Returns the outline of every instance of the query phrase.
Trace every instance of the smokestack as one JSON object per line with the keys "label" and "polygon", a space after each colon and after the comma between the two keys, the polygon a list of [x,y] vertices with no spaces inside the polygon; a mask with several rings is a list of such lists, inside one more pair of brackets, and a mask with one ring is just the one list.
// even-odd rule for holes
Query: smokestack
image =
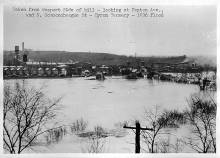
{"label": "smokestack", "polygon": [[19,50],[19,46],[16,45],[15,48],[15,56],[18,61]]}
{"label": "smokestack", "polygon": [[18,65],[19,51],[19,46],[16,45],[15,48],[15,61],[14,62],[16,66]]}
{"label": "smokestack", "polygon": [[19,46],[16,45],[15,48],[15,53],[19,53]]}
{"label": "smokestack", "polygon": [[22,51],[24,54],[24,42],[22,42]]}

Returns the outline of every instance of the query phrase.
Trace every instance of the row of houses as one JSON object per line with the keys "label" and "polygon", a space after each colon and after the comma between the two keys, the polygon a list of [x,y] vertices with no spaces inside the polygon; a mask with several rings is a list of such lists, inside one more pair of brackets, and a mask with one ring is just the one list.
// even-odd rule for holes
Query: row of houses
{"label": "row of houses", "polygon": [[64,77],[83,76],[87,76],[96,74],[96,72],[101,72],[107,75],[111,73],[111,69],[108,67],[104,65],[98,66],[93,66],[89,63],[76,62],[74,63],[59,63],[39,62],[26,62],[25,64],[17,66],[4,66],[3,68],[3,72],[4,78],[24,77]]}
{"label": "row of houses", "polygon": [[33,67],[15,66],[4,66],[3,71],[4,78],[11,77],[52,77],[65,76],[67,75],[67,71],[66,68],[52,67]]}

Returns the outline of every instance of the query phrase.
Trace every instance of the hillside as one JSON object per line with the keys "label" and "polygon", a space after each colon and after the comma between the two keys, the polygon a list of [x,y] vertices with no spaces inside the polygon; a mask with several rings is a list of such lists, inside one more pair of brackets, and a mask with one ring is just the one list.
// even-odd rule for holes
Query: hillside
{"label": "hillside", "polygon": [[[104,53],[86,52],[76,52],[56,51],[29,51],[28,55],[28,59],[32,61],[53,62],[72,62],[70,61],[90,62],[95,65],[123,65],[127,63],[128,61],[132,63],[133,62],[138,60],[139,61],[143,61],[148,64],[155,63],[176,63],[181,62],[187,57],[183,55],[182,56],[160,57],[153,56],[149,57],[137,57],[137,58],[129,56]],[[11,51],[4,51],[4,65],[8,65],[12,59],[13,57],[13,52]]]}

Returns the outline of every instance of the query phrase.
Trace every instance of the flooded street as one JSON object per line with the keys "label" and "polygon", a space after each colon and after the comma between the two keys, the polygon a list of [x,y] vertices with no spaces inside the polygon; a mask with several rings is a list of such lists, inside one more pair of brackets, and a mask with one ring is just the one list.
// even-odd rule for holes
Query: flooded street
{"label": "flooded street", "polygon": [[65,124],[70,123],[77,119],[82,118],[89,122],[89,127],[92,128],[96,125],[100,125],[106,128],[111,129],[116,123],[126,121],[132,121],[136,119],[143,120],[144,111],[151,109],[156,105],[161,107],[161,109],[172,109],[183,110],[188,105],[186,100],[192,94],[199,93],[199,88],[197,85],[183,84],[168,82],[154,81],[145,79],[133,80],[128,80],[117,77],[109,77],[105,81],[89,80],[82,78],[49,79],[41,79],[11,80],[5,80],[4,83],[12,85],[17,82],[24,83],[25,86],[30,87],[42,88],[46,95],[50,98],[62,97],[61,104],[62,104],[62,108],[58,116],[57,121]]}
{"label": "flooded street", "polygon": [[[125,130],[120,126],[123,122],[127,121],[129,125],[133,126],[135,120],[140,120],[142,127],[146,126],[146,111],[155,110],[156,106],[160,107],[159,111],[168,110],[176,110],[181,111],[187,108],[187,99],[189,99],[191,95],[205,93],[200,91],[198,85],[177,83],[173,82],[163,82],[156,80],[141,79],[135,80],[127,80],[120,77],[108,77],[105,81],[91,80],[86,80],[86,78],[74,78],[52,79],[34,79],[4,80],[4,84],[12,86],[18,83],[22,84],[27,88],[33,87],[38,89],[42,88],[43,92],[51,99],[55,99],[61,97],[61,108],[58,112],[55,121],[55,126],[64,126],[69,127],[73,122],[82,118],[83,120],[88,122],[87,131],[91,131],[98,126],[108,131],[116,131],[115,135],[110,135],[100,141],[105,144],[102,152],[109,153],[134,153],[134,141],[135,135],[133,130]],[[69,133],[58,143],[46,144],[35,146],[34,150],[28,150],[24,152],[39,153],[59,153],[68,152],[75,153],[88,152],[86,148],[88,147],[88,138],[79,137]],[[164,135],[164,139],[169,139],[171,143],[175,143],[176,139],[190,134],[186,127],[171,130],[173,135]],[[186,147],[181,152],[194,152],[194,151]],[[147,149],[146,145],[142,140],[141,145],[144,149]],[[211,94],[216,96],[216,91]],[[146,152],[145,150],[141,152]]]}

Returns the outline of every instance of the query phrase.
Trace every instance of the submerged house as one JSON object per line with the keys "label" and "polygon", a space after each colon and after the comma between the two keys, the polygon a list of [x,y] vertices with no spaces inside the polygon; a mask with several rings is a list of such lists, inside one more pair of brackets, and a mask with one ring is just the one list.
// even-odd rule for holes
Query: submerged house
{"label": "submerged house", "polygon": [[23,69],[23,74],[26,76],[30,75],[29,74],[28,70],[25,66]]}
{"label": "submerged house", "polygon": [[109,67],[108,66],[102,65],[103,66],[99,67],[99,71],[103,72],[104,76],[105,75],[109,74]]}
{"label": "submerged house", "polygon": [[59,74],[59,76],[63,76],[62,77],[67,75],[67,68],[66,70],[67,65],[63,64],[62,64],[58,66]]}
{"label": "submerged house", "polygon": [[61,76],[66,76],[67,75],[67,71],[66,68],[61,68],[60,75]]}
{"label": "submerged house", "polygon": [[52,75],[54,76],[58,76],[59,73],[57,68],[53,68],[52,71]]}
{"label": "submerged house", "polygon": [[4,67],[3,70],[3,75],[5,76],[9,76],[10,74],[10,69],[8,67]]}
{"label": "submerged house", "polygon": [[88,70],[86,70],[82,72],[82,76],[88,77],[89,75],[90,77],[90,71]]}
{"label": "submerged house", "polygon": [[45,72],[47,76],[51,76],[52,72],[50,68],[45,68]]}
{"label": "submerged house", "polygon": [[31,69],[31,74],[32,76],[36,76],[38,73],[37,68],[33,67]]}
{"label": "submerged house", "polygon": [[104,74],[101,72],[97,72],[96,76],[96,80],[105,80]]}
{"label": "submerged house", "polygon": [[16,68],[14,67],[10,67],[10,72],[12,76],[16,76]]}
{"label": "submerged house", "polygon": [[44,76],[44,72],[43,68],[39,67],[41,68],[38,68],[38,76]]}
{"label": "submerged house", "polygon": [[16,69],[16,73],[18,76],[22,76],[23,74],[23,68],[21,67],[17,67]]}

